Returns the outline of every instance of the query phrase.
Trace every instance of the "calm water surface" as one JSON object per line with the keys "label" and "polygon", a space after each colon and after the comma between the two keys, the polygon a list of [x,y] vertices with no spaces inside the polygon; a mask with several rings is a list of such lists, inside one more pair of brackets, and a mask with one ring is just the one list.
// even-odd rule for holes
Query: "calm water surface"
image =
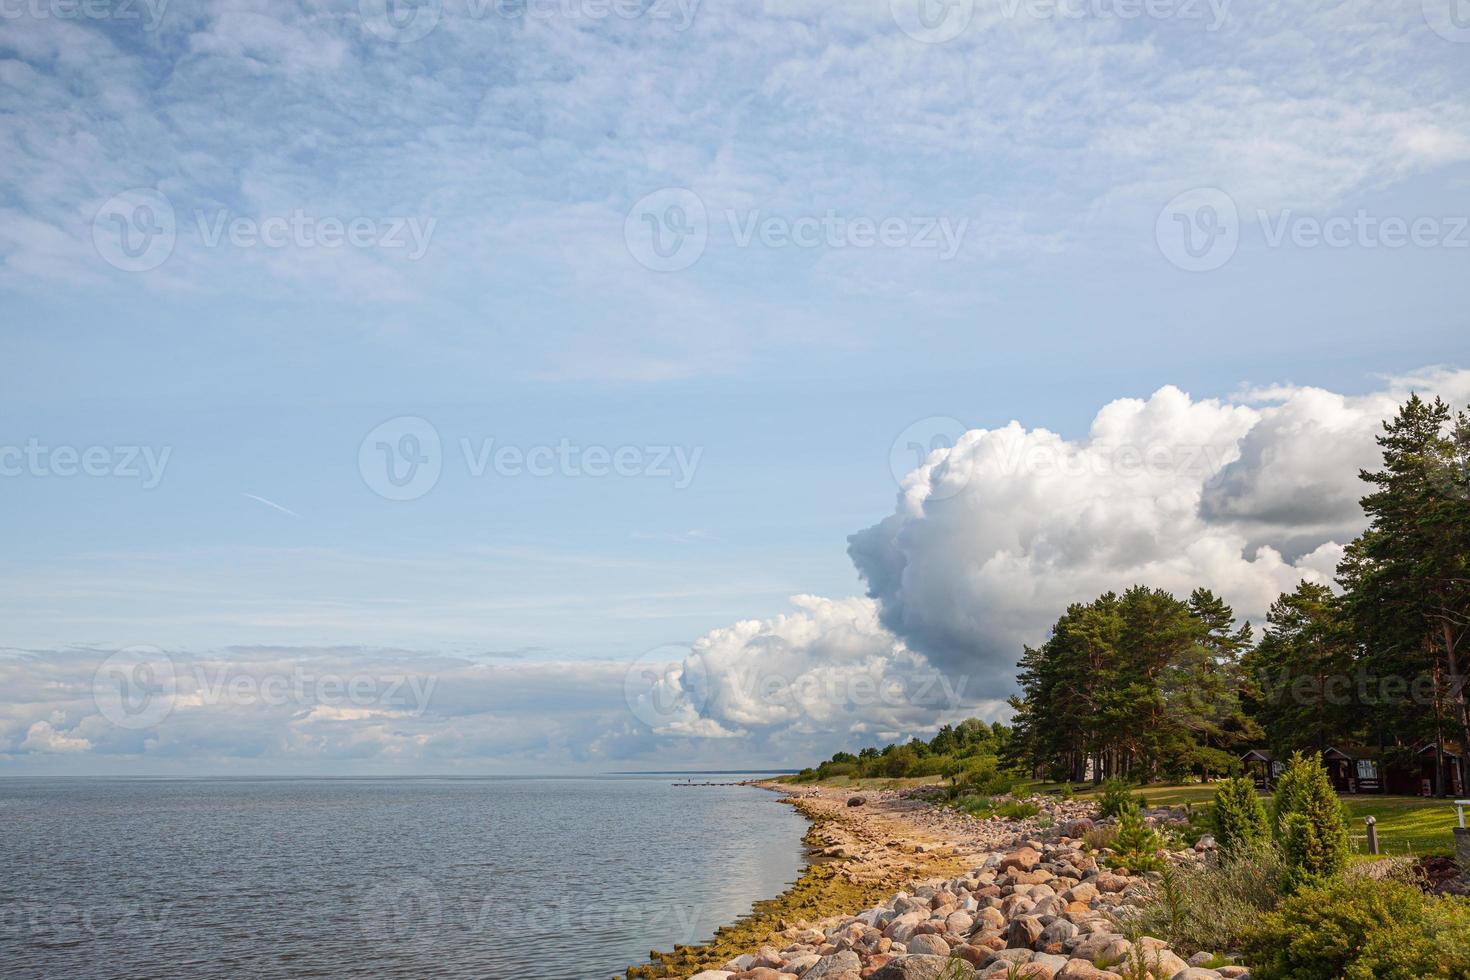
{"label": "calm water surface", "polygon": [[747,787],[679,788],[665,776],[580,779],[194,780],[0,781],[0,977],[116,978],[185,977],[436,977],[490,980],[590,980],[611,977],[655,948],[699,941],[748,910],[753,900],[777,895],[801,873],[804,820],[768,792]]}

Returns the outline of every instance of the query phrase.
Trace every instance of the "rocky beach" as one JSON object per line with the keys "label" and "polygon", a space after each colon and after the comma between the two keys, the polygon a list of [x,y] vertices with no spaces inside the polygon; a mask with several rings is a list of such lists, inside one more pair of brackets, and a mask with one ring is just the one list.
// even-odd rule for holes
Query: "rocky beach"
{"label": "rocky beach", "polygon": [[[1118,923],[1154,888],[1150,877],[1104,867],[1081,838],[1095,824],[1092,804],[1036,796],[1037,815],[1022,820],[971,816],[931,803],[923,791],[861,791],[765,783],[813,822],[806,839],[812,861],[803,877],[782,897],[758,904],[749,917],[719,932],[712,944],[655,955],[650,965],[629,970],[629,977],[677,980],[1013,980],[1205,980],[1250,977],[1244,965],[1219,965],[1225,958],[1199,952],[1186,961],[1161,941],[1141,935],[1131,942]],[[1195,861],[1210,845],[1205,840],[1199,850],[1175,858]],[[1149,819],[1169,820],[1167,811]]]}

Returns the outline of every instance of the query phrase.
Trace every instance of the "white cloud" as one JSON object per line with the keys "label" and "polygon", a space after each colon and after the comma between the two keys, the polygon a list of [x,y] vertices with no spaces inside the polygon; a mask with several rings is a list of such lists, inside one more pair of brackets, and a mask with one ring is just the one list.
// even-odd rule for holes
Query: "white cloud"
{"label": "white cloud", "polygon": [[1239,400],[1194,399],[1175,387],[1163,387],[1147,399],[1120,399],[1100,409],[1086,438],[1071,440],[1014,422],[1002,429],[969,431],[950,449],[937,451],[905,480],[894,515],[850,538],[850,554],[877,601],[885,625],[951,674],[978,677],[979,692],[994,695],[1008,689],[1022,643],[1037,643],[1067,604],[1138,583],[1182,593],[1203,585],[1224,596],[1240,617],[1260,622],[1273,598],[1303,578],[1329,584],[1342,548],[1362,527],[1360,469],[1378,461],[1374,436],[1412,388],[1463,403],[1470,395],[1470,371],[1441,370],[1390,380],[1384,390],[1357,397],[1288,385],[1249,393]]}
{"label": "white cloud", "polygon": [[59,731],[48,721],[36,721],[31,725],[21,746],[22,750],[44,753],[75,753],[88,751],[93,747],[91,742],[85,738],[75,737]]}

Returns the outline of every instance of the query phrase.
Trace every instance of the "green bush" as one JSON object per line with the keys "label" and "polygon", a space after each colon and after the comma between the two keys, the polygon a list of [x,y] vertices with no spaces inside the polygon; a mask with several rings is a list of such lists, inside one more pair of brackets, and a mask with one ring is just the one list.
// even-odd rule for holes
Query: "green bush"
{"label": "green bush", "polygon": [[1125,810],[1132,808],[1142,808],[1147,806],[1147,800],[1142,796],[1133,792],[1129,783],[1121,779],[1110,779],[1104,783],[1104,790],[1099,804],[1100,814],[1103,818],[1112,817],[1120,817]]}
{"label": "green bush", "polygon": [[1287,866],[1288,888],[1325,881],[1340,874],[1349,862],[1350,846],[1344,809],[1333,789],[1318,754],[1308,757],[1294,753],[1280,779],[1272,810],[1276,837]]}
{"label": "green bush", "polygon": [[1270,839],[1269,823],[1266,810],[1249,779],[1235,778],[1222,782],[1214,801],[1213,826],[1218,847],[1222,855],[1256,847]]}
{"label": "green bush", "polygon": [[1470,977],[1470,904],[1463,899],[1432,898],[1414,887],[1397,882],[1352,876],[1343,879],[1305,888],[1290,897],[1245,935],[1242,946],[1254,980],[1416,980],[1427,977],[1441,978]]}
{"label": "green bush", "polygon": [[1116,852],[1109,862],[1116,867],[1125,867],[1134,872],[1145,872],[1161,869],[1163,862],[1155,853],[1164,847],[1164,841],[1156,831],[1145,823],[1140,809],[1136,805],[1125,809],[1118,815],[1117,834],[1114,846]]}
{"label": "green bush", "polygon": [[1182,956],[1201,951],[1237,950],[1242,936],[1259,922],[1263,914],[1274,910],[1281,899],[1284,868],[1278,851],[1269,843],[1223,855],[1217,864],[1167,870],[1153,896],[1119,925],[1129,937],[1151,936],[1163,939]]}

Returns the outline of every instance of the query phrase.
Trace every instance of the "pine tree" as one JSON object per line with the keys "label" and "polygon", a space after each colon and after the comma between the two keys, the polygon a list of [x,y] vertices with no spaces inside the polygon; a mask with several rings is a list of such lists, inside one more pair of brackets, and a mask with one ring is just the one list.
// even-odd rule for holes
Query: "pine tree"
{"label": "pine tree", "polygon": [[1267,813],[1250,779],[1237,777],[1222,783],[1215,797],[1213,814],[1217,844],[1222,854],[1231,855],[1242,853],[1268,841],[1271,835]]}
{"label": "pine tree", "polygon": [[1290,888],[1338,876],[1349,862],[1350,846],[1343,806],[1331,786],[1320,755],[1304,756],[1299,752],[1293,754],[1279,781],[1272,808],[1273,827],[1286,865],[1286,881]]}

